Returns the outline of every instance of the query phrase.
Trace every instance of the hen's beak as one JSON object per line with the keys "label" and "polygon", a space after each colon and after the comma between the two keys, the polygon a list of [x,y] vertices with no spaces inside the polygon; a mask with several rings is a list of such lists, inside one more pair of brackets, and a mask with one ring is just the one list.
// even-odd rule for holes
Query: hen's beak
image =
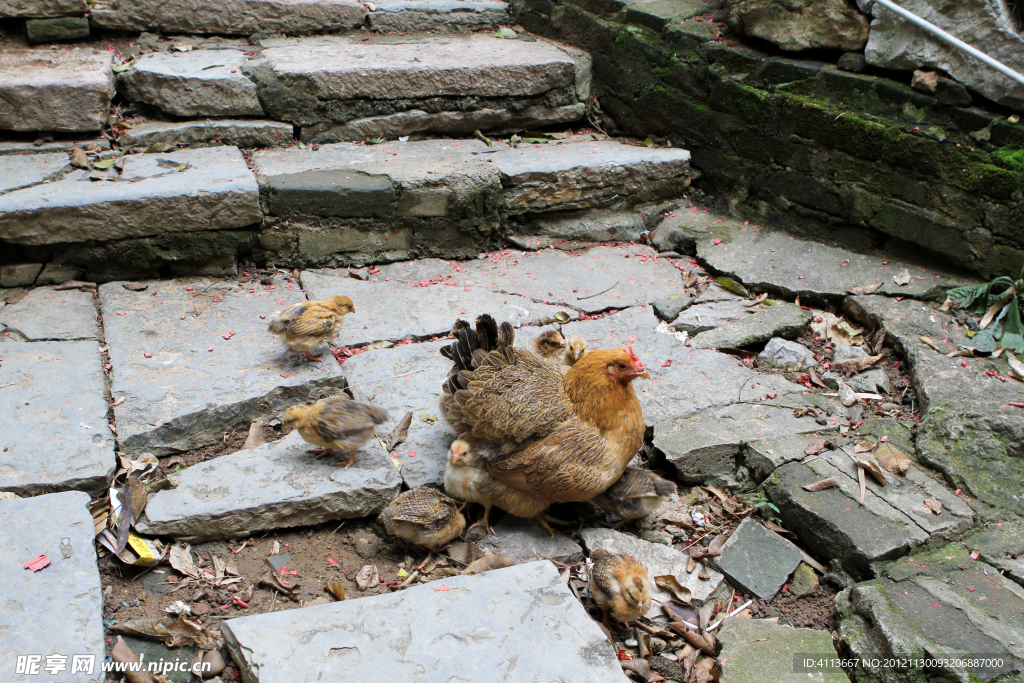
{"label": "hen's beak", "polygon": [[644,377],[642,378],[650,379],[650,375],[649,374],[646,370],[641,372],[636,375],[638,377]]}

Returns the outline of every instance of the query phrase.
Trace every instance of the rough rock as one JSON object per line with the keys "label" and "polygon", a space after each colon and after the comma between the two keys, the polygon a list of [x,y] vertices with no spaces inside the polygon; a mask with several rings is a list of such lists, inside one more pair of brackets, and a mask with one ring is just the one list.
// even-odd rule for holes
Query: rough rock
{"label": "rough rock", "polygon": [[93,182],[83,175],[71,174],[59,180],[0,195],[0,239],[21,244],[46,244],[92,240],[108,240],[182,231],[215,230],[247,226],[261,221],[257,184],[239,151],[231,146],[203,149],[181,150],[169,153],[127,156],[119,179],[135,182]]}
{"label": "rough rock", "polygon": [[679,331],[684,331],[693,336],[716,328],[720,326],[734,323],[745,319],[753,314],[752,310],[742,304],[746,303],[740,298],[729,298],[705,303],[696,303],[685,310],[673,321],[672,327]]}
{"label": "rough rock", "polygon": [[73,132],[99,131],[107,121],[109,105],[114,92],[111,52],[81,48],[53,52],[48,50],[5,50],[0,57],[0,128],[19,131],[50,131]]}
{"label": "rough rock", "polygon": [[257,97],[257,85],[244,75],[241,68],[249,59],[243,51],[229,49],[203,49],[186,52],[155,52],[142,55],[133,63],[133,67],[119,77],[119,86],[130,101],[150,104],[171,115],[184,117],[205,116],[263,116],[263,110]]}
{"label": "rough rock", "polygon": [[1024,522],[1013,520],[1006,520],[997,524],[992,524],[969,535],[965,540],[965,546],[970,550],[977,550],[982,561],[994,567],[1020,585],[1024,586]]}
{"label": "rough rock", "polygon": [[[1024,111],[1024,86],[990,68],[945,42],[927,33],[884,7],[876,6],[872,11],[874,16],[865,52],[866,62],[879,67],[912,71],[924,67],[943,71],[973,90],[998,103]],[[965,0],[953,4],[934,0],[907,0],[902,7],[956,36],[970,45],[979,46],[990,56],[1019,72],[1024,71],[1024,39],[1016,29],[1009,14],[1000,0]]]}
{"label": "rough rock", "polygon": [[1009,673],[999,680],[1010,680],[1019,675],[1019,663],[1024,653],[1024,623],[1021,606],[1024,602],[1024,589],[983,563],[971,560],[968,549],[952,544],[884,565],[880,580],[862,583],[841,592],[836,598],[838,629],[841,645],[851,656],[863,658],[893,657],[911,660],[927,657],[962,657],[964,653],[983,653],[985,658],[1002,658],[1009,666],[991,669],[934,667],[925,672],[920,665],[908,667],[898,673],[892,669],[867,663],[858,668],[858,680],[885,682],[939,676],[953,680],[992,680]]}
{"label": "rough rock", "polygon": [[67,154],[35,154],[11,155],[0,157],[0,194],[38,184],[57,176],[70,165]]}
{"label": "rough rock", "polygon": [[[856,392],[892,394],[892,389],[888,376],[884,369],[878,366],[874,366],[862,371],[851,375],[847,379],[846,374],[829,371],[823,374],[821,378],[824,383],[834,389],[838,387],[838,381],[843,381],[850,385]],[[833,362],[857,359],[870,356],[862,346],[840,346],[835,347],[833,355]]]}
{"label": "rough rock", "polygon": [[744,477],[742,470],[738,471],[741,453],[746,443],[787,435],[814,433],[825,435],[836,430],[835,422],[822,426],[809,417],[794,417],[793,408],[811,405],[799,395],[790,394],[755,402],[755,397],[734,404],[702,410],[696,414],[671,418],[655,425],[654,446],[676,470],[677,474],[683,481],[721,484],[733,484]]}
{"label": "rough rock", "polygon": [[45,264],[41,272],[36,279],[36,284],[42,285],[53,284],[60,284],[69,280],[80,279],[83,273],[81,269],[71,266],[60,265],[52,262]]}
{"label": "rough rock", "polygon": [[[413,417],[406,440],[392,451],[400,464],[402,478],[409,488],[431,484],[443,487],[447,451],[455,435],[440,414],[438,403],[442,383],[452,366],[451,361],[441,356],[440,348],[451,342],[437,342],[405,345],[386,349],[370,350],[346,360],[343,369],[355,400],[372,402],[388,411],[389,420],[377,428],[377,434],[384,438],[410,411]],[[384,453],[376,441],[371,441],[365,448]],[[345,329],[339,342],[344,343]],[[355,315],[360,313],[360,302]]]}
{"label": "rough rock", "polygon": [[6,331],[16,333],[28,341],[62,341],[98,338],[97,310],[93,302],[93,293],[88,290],[71,290],[57,291],[50,288],[39,287],[32,290],[18,303],[5,307],[0,313],[0,326],[5,327]]}
{"label": "rough rock", "polygon": [[[1024,442],[1024,422],[1020,418],[1020,409],[1008,404],[1021,401],[1020,384],[1014,380],[1000,381],[999,376],[1007,376],[1009,368],[1005,360],[946,358],[958,345],[971,343],[961,326],[949,314],[917,302],[892,300],[886,297],[870,296],[851,299],[845,303],[851,316],[862,322],[884,325],[887,339],[910,363],[910,376],[921,406],[921,420],[916,439],[917,453],[922,463],[943,473],[951,483],[965,491],[973,500],[972,506],[983,518],[1003,516],[1003,511],[1024,515],[1024,488],[1010,483],[1024,481],[1024,462],[1018,456],[1020,443]],[[920,341],[921,336],[931,337],[942,351],[938,352]],[[995,376],[985,375],[986,371],[994,372]]]}
{"label": "rough rock", "polygon": [[[0,667],[12,681],[26,681],[38,676],[51,677],[44,669],[49,655],[64,655],[65,668],[58,679],[72,683],[93,683],[99,679],[99,663],[104,659],[103,600],[95,548],[93,520],[88,510],[89,496],[81,492],[65,492],[30,498],[0,501],[0,541],[5,557],[2,567],[4,607],[0,614],[0,632],[4,635],[0,652]],[[39,655],[37,675],[15,675],[18,655]],[[71,676],[75,654],[95,658],[89,674],[78,672]],[[27,571],[22,565],[44,554],[51,563],[37,572]]]}
{"label": "rough rock", "polygon": [[43,492],[77,489],[96,494],[104,490],[115,466],[113,435],[107,425],[107,406],[99,345],[96,341],[46,342],[31,343],[9,342],[3,345],[3,365],[0,369],[0,384],[8,385],[0,394],[0,415],[5,426],[0,435],[0,490],[32,495]]}
{"label": "rough rock", "polygon": [[791,585],[789,591],[792,595],[801,596],[811,593],[819,587],[820,583],[818,577],[812,568],[802,561],[794,571]]}
{"label": "rough rock", "polygon": [[659,299],[652,302],[655,312],[660,319],[667,321],[673,321],[679,317],[680,313],[692,303],[692,298],[676,294]]}
{"label": "rough rock", "polygon": [[374,3],[374,10],[366,15],[370,29],[384,32],[440,31],[446,33],[492,29],[508,23],[508,4],[499,0],[383,0]]}
{"label": "rough rock", "polygon": [[479,548],[508,557],[514,564],[523,564],[546,558],[559,566],[583,561],[583,550],[581,546],[556,530],[554,538],[537,522],[507,514],[502,520],[493,526],[494,535],[489,534],[477,544]]}
{"label": "rough rock", "polygon": [[42,264],[36,263],[24,263],[20,264],[7,264],[0,267],[0,286],[5,287],[22,287],[32,285],[42,268]]}
{"label": "rough rock", "polygon": [[[838,558],[846,570],[856,577],[868,577],[873,575],[871,563],[899,557],[928,539],[928,534],[912,519],[892,507],[869,490],[862,507],[858,483],[822,458],[805,463],[791,462],[776,469],[763,485],[769,497],[778,508],[785,527],[798,534],[801,543],[817,556],[829,559]],[[839,476],[839,485],[822,491],[812,492],[804,490],[802,486],[833,476]]]}
{"label": "rough rock", "polygon": [[648,214],[652,209],[652,205],[639,205],[628,211],[609,209],[593,209],[545,214],[525,214],[514,219],[516,234],[507,234],[508,241],[520,248],[531,251],[547,249],[549,245],[557,249],[570,250],[579,242],[637,241],[647,228]]}
{"label": "rough rock", "polygon": [[568,307],[534,303],[526,298],[494,292],[479,286],[446,286],[445,282],[426,286],[413,286],[392,282],[362,282],[352,278],[319,272],[304,271],[301,278],[311,299],[322,299],[335,295],[350,296],[355,303],[356,312],[346,319],[346,325],[337,341],[346,345],[357,345],[380,340],[397,340],[442,335],[450,331],[457,318],[472,320],[484,313],[490,313],[498,322],[507,321],[520,325],[551,317],[559,312],[576,317],[577,313]]}
{"label": "rough rock", "polygon": [[81,14],[88,11],[88,3],[84,0],[4,0],[0,5],[0,17],[57,17],[72,14]]}
{"label": "rough rock", "polygon": [[690,342],[693,346],[707,348],[737,348],[765,342],[775,336],[797,337],[811,320],[811,313],[794,304],[776,301],[773,305],[755,311],[750,315],[735,322],[695,335]]}
{"label": "rough rock", "polygon": [[275,529],[312,525],[335,519],[365,517],[378,513],[399,494],[401,479],[391,462],[372,441],[357,452],[356,461],[349,470],[320,461],[306,452],[310,447],[296,431],[279,441],[192,465],[174,476],[178,483],[177,487],[152,494],[147,505],[145,522],[139,526],[143,533],[178,538],[191,542],[245,537]]}
{"label": "rough rock", "polygon": [[[801,460],[807,457],[806,448],[822,439],[817,432],[807,432],[802,434],[786,434],[773,438],[757,439],[746,444],[741,451],[742,462],[751,473],[753,481],[759,484],[777,468],[789,462]],[[837,442],[837,445],[843,445],[851,439],[838,436],[834,433],[823,435]],[[800,419],[806,420],[809,426],[813,419],[808,416]],[[820,429],[827,429],[824,425]]]}
{"label": "rough rock", "polygon": [[747,518],[740,524],[721,548],[721,556],[713,560],[715,567],[724,574],[730,583],[767,601],[773,598],[802,560],[802,553],[794,544],[753,519]]}
{"label": "rough rock", "polygon": [[866,61],[862,53],[847,52],[840,56],[837,65],[840,69],[850,72],[859,73],[863,72],[866,68]]}
{"label": "rough rock", "polygon": [[292,35],[308,33],[329,33],[362,27],[366,12],[362,5],[352,0],[232,0],[214,5],[193,0],[119,0],[111,4],[102,3],[90,11],[90,19],[93,24],[106,28],[134,31],[153,30],[168,33],[230,35],[250,36],[262,31]]}
{"label": "rough rock", "polygon": [[104,151],[110,149],[110,141],[104,137],[94,138],[75,136],[76,139],[50,139],[46,137],[33,140],[6,140],[0,141],[0,156],[27,154],[35,154],[60,151],[66,154],[75,147],[89,148],[95,146]]}
{"label": "rough rock", "polygon": [[[246,681],[259,680],[263,683],[294,681],[319,676],[356,681],[423,679],[446,679],[458,671],[476,681],[500,681],[512,675],[525,680],[580,680],[623,683],[627,680],[600,628],[592,621],[550,562],[542,561],[487,572],[479,575],[451,577],[395,593],[225,621],[223,629],[229,648]],[[537,648],[537,630],[517,627],[528,622],[542,624],[546,647]]]}
{"label": "rough rock", "polygon": [[813,673],[794,667],[794,654],[801,653],[823,658],[836,658],[830,632],[823,630],[785,627],[765,620],[739,619],[727,619],[719,631],[718,637],[721,647],[720,657],[723,681],[729,683],[755,683],[768,680],[779,683],[804,683],[811,681],[826,683],[845,683],[849,680],[843,670],[837,667]]}
{"label": "rough rock", "polygon": [[356,554],[360,557],[368,560],[373,558],[378,554],[382,541],[377,535],[367,531],[358,531],[353,534],[352,541]]}
{"label": "rough rock", "polygon": [[868,20],[842,0],[800,0],[796,2],[781,0],[730,0],[725,19],[732,32],[766,40],[787,51],[798,51],[817,48],[851,51],[861,51],[868,39]]}
{"label": "rough rock", "polygon": [[588,528],[581,530],[579,536],[589,555],[599,548],[615,553],[630,555],[647,568],[651,584],[652,607],[647,616],[659,616],[663,613],[659,604],[653,600],[667,601],[673,599],[671,594],[654,585],[654,577],[662,575],[673,575],[682,585],[690,590],[694,602],[699,605],[713,594],[723,579],[723,575],[713,568],[704,569],[711,578],[705,581],[698,578],[699,569],[695,568],[693,572],[688,574],[686,570],[688,555],[673,548],[657,543],[653,543],[610,529]]}
{"label": "rough rock", "polygon": [[145,449],[159,456],[190,449],[221,439],[221,434],[233,428],[247,428],[256,417],[276,413],[309,397],[310,392],[323,388],[342,388],[345,380],[333,358],[326,352],[319,364],[297,359],[294,352],[288,353],[267,329],[268,320],[277,312],[304,299],[298,286],[277,277],[272,285],[251,286],[191,279],[154,282],[146,292],[129,292],[118,282],[101,285],[99,293],[112,369],[112,396],[126,400],[114,408],[121,448],[129,453]]}
{"label": "rough rock", "polygon": [[777,368],[803,369],[814,365],[813,353],[808,348],[796,342],[775,337],[770,339],[761,353],[757,356],[759,363],[764,363]]}
{"label": "rough rock", "polygon": [[226,145],[241,147],[269,147],[292,144],[293,136],[293,127],[288,124],[263,120],[217,119],[207,119],[202,121],[156,122],[136,124],[122,135],[119,142],[124,149],[139,146],[147,147],[156,142],[162,142],[173,145],[218,141]]}
{"label": "rough rock", "polygon": [[90,33],[88,19],[84,17],[61,17],[46,19],[34,19],[26,21],[26,29],[29,40],[37,43],[76,40],[89,37]]}

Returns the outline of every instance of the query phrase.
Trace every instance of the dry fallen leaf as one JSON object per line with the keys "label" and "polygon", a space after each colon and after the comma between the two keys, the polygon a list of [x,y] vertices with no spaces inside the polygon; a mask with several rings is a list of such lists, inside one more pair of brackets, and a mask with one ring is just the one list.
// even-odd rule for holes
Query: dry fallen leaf
{"label": "dry fallen leaf", "polygon": [[896,285],[903,286],[908,285],[912,281],[912,277],[909,272],[909,270],[905,268],[900,274],[892,276]]}
{"label": "dry fallen leaf", "polygon": [[855,295],[864,295],[871,294],[882,286],[882,282],[879,282],[874,284],[850,288],[848,292]]}
{"label": "dry fallen leaf", "polygon": [[[829,388],[819,377],[816,372],[814,368],[809,368],[809,377],[812,383],[818,387],[827,389]],[[814,414],[817,416],[817,413]]]}
{"label": "dry fallen leaf", "polygon": [[80,148],[76,147],[70,151],[70,162],[72,166],[87,170],[91,169],[91,164],[85,151]]}
{"label": "dry fallen leaf", "polygon": [[843,405],[848,407],[856,404],[858,400],[854,391],[849,385],[839,381],[838,386],[839,398]]}
{"label": "dry fallen leaf", "polygon": [[988,307],[985,314],[979,323],[979,329],[986,329],[1003,307],[1007,304],[1014,294],[1014,290],[1012,288],[1009,293]]}
{"label": "dry fallen leaf", "polygon": [[379,582],[379,574],[375,566],[369,565],[365,565],[358,572],[355,579],[357,585],[360,590],[365,590],[372,586],[376,586]]}
{"label": "dry fallen leaf", "polygon": [[930,347],[937,352],[941,351],[934,341],[931,337],[923,336],[919,336],[919,341],[920,341]]}
{"label": "dry fallen leaf", "polygon": [[819,439],[814,442],[810,444],[805,448],[804,453],[807,455],[814,455],[826,449],[826,439]]}
{"label": "dry fallen leaf", "polygon": [[891,444],[887,442],[880,444],[875,452],[875,458],[882,468],[894,474],[903,474],[908,470],[911,463],[911,459]]}
{"label": "dry fallen leaf", "polygon": [[1005,354],[1010,367],[1009,375],[1013,378],[1024,382],[1024,364],[1009,351],[1005,351]]}
{"label": "dry fallen leaf", "polygon": [[254,449],[267,443],[263,433],[263,418],[261,418],[251,424],[249,430],[247,438],[243,445],[241,450]]}
{"label": "dry fallen leaf", "polygon": [[515,564],[508,558],[499,554],[490,554],[473,561],[463,572],[463,574],[473,575],[482,573],[491,570],[512,566]]}
{"label": "dry fallen leaf", "polygon": [[884,355],[878,355],[858,358],[835,362],[831,364],[830,369],[836,372],[851,372],[855,373],[860,372],[876,364],[884,358]]}
{"label": "dry fallen leaf", "polygon": [[872,452],[875,448],[877,446],[877,442],[874,442],[866,440],[862,440],[855,443],[854,453]]}
{"label": "dry fallen leaf", "polygon": [[680,583],[673,575],[661,575],[654,578],[655,584],[660,588],[670,593],[680,602],[684,604],[690,604],[692,599],[691,591]]}
{"label": "dry fallen leaf", "polygon": [[706,485],[701,487],[708,491],[714,495],[720,500],[724,502],[729,500],[729,496],[724,490],[719,487],[715,485]]}
{"label": "dry fallen leaf", "polygon": [[170,548],[169,557],[169,561],[173,569],[185,575],[194,579],[200,579],[200,574],[199,570],[195,565],[192,559],[189,545],[185,544],[176,544]]}
{"label": "dry fallen leaf", "polygon": [[686,571],[688,574],[693,572],[697,565],[696,560],[689,556],[687,564]]}
{"label": "dry fallen leaf", "polygon": [[941,311],[949,311],[951,307],[952,302],[951,297],[947,296],[944,302],[939,309]]}
{"label": "dry fallen leaf", "polygon": [[936,515],[940,514],[942,510],[942,503],[934,497],[930,497],[924,501],[926,506]]}
{"label": "dry fallen leaf", "polygon": [[838,476],[834,476],[802,486],[803,489],[808,491],[815,492],[821,491],[838,485],[840,480]]}
{"label": "dry fallen leaf", "polygon": [[406,440],[413,416],[412,412],[408,412],[399,423],[383,440],[383,445],[386,451],[390,453],[395,447]]}
{"label": "dry fallen leaf", "polygon": [[341,601],[346,600],[346,592],[343,584],[334,582],[326,585],[325,588],[336,600]]}

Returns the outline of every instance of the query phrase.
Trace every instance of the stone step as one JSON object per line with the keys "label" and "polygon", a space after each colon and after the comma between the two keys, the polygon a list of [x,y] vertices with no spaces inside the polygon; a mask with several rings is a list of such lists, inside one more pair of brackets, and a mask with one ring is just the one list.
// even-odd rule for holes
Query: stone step
{"label": "stone step", "polygon": [[[89,132],[100,131],[107,121],[110,102],[115,92],[112,68],[113,52],[82,48],[57,51],[46,49],[0,49],[0,120],[0,130],[27,131]],[[0,17],[5,13],[0,8]]]}
{"label": "stone step", "polygon": [[434,32],[453,33],[495,28],[509,22],[508,3],[498,0],[382,0],[367,6],[354,0],[234,0],[211,5],[204,3],[197,5],[186,0],[104,0],[90,10],[90,22],[97,27],[134,31],[157,31],[165,33],[234,35],[248,36],[259,33],[296,35],[346,32],[364,28],[382,32]]}
{"label": "stone step", "polygon": [[759,683],[764,680],[779,683],[803,683],[808,680],[823,683],[846,683],[850,679],[838,665],[828,665],[811,672],[795,667],[794,656],[799,655],[826,660],[834,660],[835,650],[830,633],[826,630],[782,626],[764,619],[750,619],[734,618],[725,620],[718,634],[721,650],[722,681],[726,683]]}
{"label": "stone step", "polygon": [[[628,681],[599,626],[591,619],[549,561],[539,561],[475,575],[449,577],[395,593],[224,621],[223,630],[229,649],[246,682],[279,683],[308,680],[343,680],[355,683],[408,680],[450,680],[454,674],[480,683],[505,680],[585,680],[597,683],[624,683]],[[541,636],[546,646],[537,647]]]}

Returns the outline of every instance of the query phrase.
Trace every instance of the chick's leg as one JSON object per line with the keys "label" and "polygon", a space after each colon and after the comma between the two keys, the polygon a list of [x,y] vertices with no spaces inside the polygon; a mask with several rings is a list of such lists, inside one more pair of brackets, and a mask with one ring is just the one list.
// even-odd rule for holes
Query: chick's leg
{"label": "chick's leg", "polygon": [[318,360],[322,356],[322,352],[318,354],[312,354],[308,349],[305,353],[304,358],[307,360]]}
{"label": "chick's leg", "polygon": [[327,448],[319,448],[315,449],[310,449],[305,452],[312,454],[316,454],[316,459],[319,460],[325,458],[333,453],[333,449]]}
{"label": "chick's leg", "polygon": [[[350,457],[348,461],[344,465],[344,469],[347,470],[355,462],[355,458],[356,450],[354,449],[350,451]],[[344,463],[340,462],[328,463],[333,466],[340,466]]]}

